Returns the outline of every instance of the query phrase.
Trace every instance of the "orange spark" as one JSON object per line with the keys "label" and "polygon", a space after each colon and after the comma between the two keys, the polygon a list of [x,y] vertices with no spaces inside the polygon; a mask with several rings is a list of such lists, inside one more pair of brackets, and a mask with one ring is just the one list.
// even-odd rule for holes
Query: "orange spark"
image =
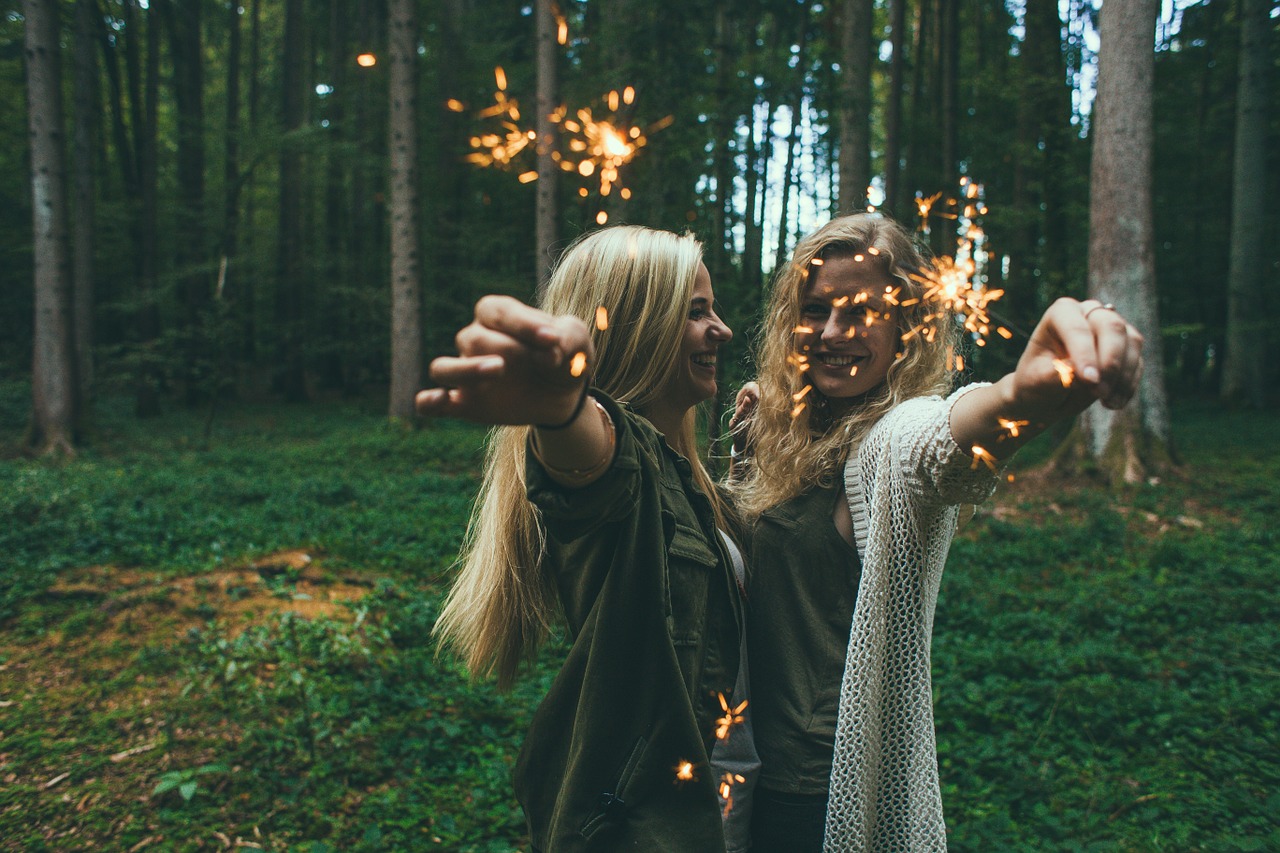
{"label": "orange spark", "polygon": [[537,180],[538,174],[536,170],[531,170],[520,174],[518,179],[520,183],[529,183]]}
{"label": "orange spark", "polygon": [[1062,359],[1053,359],[1053,365],[1058,374],[1063,387],[1069,388],[1072,384],[1074,377],[1074,370],[1073,366],[1069,361]]}
{"label": "orange spark", "polygon": [[798,402],[805,397],[812,388],[812,385],[806,385],[802,390],[797,393],[793,394],[793,401]]}
{"label": "orange spark", "polygon": [[605,306],[598,306],[595,313],[595,324],[598,330],[605,331],[608,327],[608,313]]}
{"label": "orange spark", "polygon": [[376,65],[377,59],[375,55],[370,53],[363,53],[356,56],[356,61],[359,66],[368,68]]}
{"label": "orange spark", "polygon": [[800,414],[806,407],[806,403],[801,402],[795,406],[792,411],[791,414],[792,419],[797,418]]}
{"label": "orange spark", "polygon": [[742,775],[730,772],[726,772],[721,778],[718,791],[721,799],[724,801],[724,815],[727,815],[733,807],[732,788],[735,783],[742,783],[746,781]]}
{"label": "orange spark", "polygon": [[694,771],[694,766],[690,761],[681,760],[676,767],[676,782],[694,781],[696,778]]}
{"label": "orange spark", "polygon": [[999,425],[1009,433],[1010,437],[1018,437],[1020,433],[1020,428],[1029,425],[1029,421],[1023,420],[1014,420],[998,418]]}
{"label": "orange spark", "polygon": [[720,740],[726,739],[732,726],[742,723],[745,719],[741,712],[748,706],[748,701],[744,700],[735,707],[731,708],[723,693],[717,693],[719,702],[725,714],[716,720],[717,727],[715,731],[716,738]]}
{"label": "orange spark", "polygon": [[462,112],[466,109],[462,102],[453,98],[451,98],[446,101],[446,108],[453,112]]}
{"label": "orange spark", "polygon": [[991,454],[979,445],[973,445],[971,449],[974,460],[971,466],[971,470],[976,468],[980,462],[986,465],[990,470],[995,471],[996,467],[994,460]]}
{"label": "orange spark", "polygon": [[587,357],[585,352],[579,351],[572,357],[570,365],[570,375],[575,378],[580,377],[583,373],[586,367]]}

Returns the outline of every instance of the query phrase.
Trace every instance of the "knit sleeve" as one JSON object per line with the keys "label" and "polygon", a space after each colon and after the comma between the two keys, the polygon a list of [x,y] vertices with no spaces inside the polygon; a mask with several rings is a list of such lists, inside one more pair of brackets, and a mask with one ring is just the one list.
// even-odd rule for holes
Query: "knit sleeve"
{"label": "knit sleeve", "polygon": [[993,461],[990,465],[972,455],[956,443],[950,428],[950,417],[953,406],[965,394],[990,383],[976,383],[962,387],[945,398],[934,396],[918,398],[903,403],[886,416],[871,430],[859,451],[862,468],[869,473],[896,470],[913,499],[922,503],[938,506],[982,502],[992,495],[1000,478],[1003,464]]}

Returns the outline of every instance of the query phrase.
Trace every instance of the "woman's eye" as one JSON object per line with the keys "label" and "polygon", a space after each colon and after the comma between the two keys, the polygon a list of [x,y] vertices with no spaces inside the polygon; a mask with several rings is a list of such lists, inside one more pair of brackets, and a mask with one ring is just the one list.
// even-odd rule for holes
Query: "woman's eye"
{"label": "woman's eye", "polygon": [[802,309],[802,315],[806,317],[825,317],[829,311],[828,307],[819,303],[806,304]]}

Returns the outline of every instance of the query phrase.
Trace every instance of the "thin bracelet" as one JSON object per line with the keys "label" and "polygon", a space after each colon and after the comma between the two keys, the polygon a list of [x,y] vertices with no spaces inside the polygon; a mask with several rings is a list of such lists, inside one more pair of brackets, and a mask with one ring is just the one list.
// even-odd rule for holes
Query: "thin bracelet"
{"label": "thin bracelet", "polygon": [[534,427],[538,429],[555,431],[565,429],[572,425],[577,419],[581,413],[586,403],[591,382],[591,377],[587,375],[584,379],[580,395],[577,401],[572,413],[567,420],[557,425],[533,424]]}

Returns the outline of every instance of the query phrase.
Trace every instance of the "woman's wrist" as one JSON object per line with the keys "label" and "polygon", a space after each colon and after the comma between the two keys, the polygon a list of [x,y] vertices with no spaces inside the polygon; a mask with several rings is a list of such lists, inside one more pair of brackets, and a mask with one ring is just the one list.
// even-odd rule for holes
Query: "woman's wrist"
{"label": "woman's wrist", "polygon": [[585,377],[571,414],[564,421],[554,424],[543,424],[537,423],[533,425],[536,429],[553,431],[566,429],[576,422],[584,409],[589,395],[590,377]]}

